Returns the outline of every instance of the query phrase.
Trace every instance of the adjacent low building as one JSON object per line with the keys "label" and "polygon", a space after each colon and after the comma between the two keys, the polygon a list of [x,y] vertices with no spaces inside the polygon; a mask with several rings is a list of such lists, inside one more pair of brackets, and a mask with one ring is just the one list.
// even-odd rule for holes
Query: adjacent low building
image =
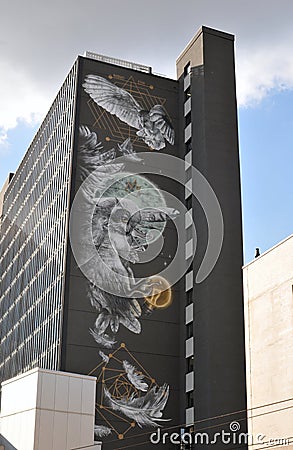
{"label": "adjacent low building", "polygon": [[292,235],[245,266],[243,270],[244,282],[245,322],[246,344],[247,386],[248,427],[250,438],[250,449],[277,448],[293,449],[293,235]]}
{"label": "adjacent low building", "polygon": [[94,377],[47,370],[37,368],[2,383],[2,391],[0,425],[0,450],[65,450],[70,449],[101,450],[101,445],[94,442],[95,402],[96,379]]}

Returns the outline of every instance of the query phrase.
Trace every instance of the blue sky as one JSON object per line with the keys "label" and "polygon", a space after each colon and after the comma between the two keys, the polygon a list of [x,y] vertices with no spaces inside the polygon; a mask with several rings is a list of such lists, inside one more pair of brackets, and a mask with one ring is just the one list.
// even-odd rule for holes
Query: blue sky
{"label": "blue sky", "polygon": [[40,122],[76,56],[88,50],[149,65],[158,73],[175,76],[174,60],[202,24],[236,34],[237,92],[238,96],[245,253],[245,262],[253,259],[255,247],[259,247],[263,252],[293,232],[293,214],[291,172],[293,160],[293,107],[293,30],[292,26],[293,0],[281,0],[277,3],[266,0],[236,2],[231,0],[184,0],[175,4],[168,0],[141,2],[133,0],[111,3],[100,0],[89,0],[85,3],[68,1],[17,0],[3,5],[0,20],[0,186],[4,181],[8,172],[16,169]]}
{"label": "blue sky", "polygon": [[254,257],[254,248],[259,246],[262,253],[289,235],[293,233],[293,186],[292,182],[293,144],[292,130],[293,126],[293,90],[280,92],[272,92],[258,105],[252,108],[239,108],[239,127],[242,187],[245,252],[246,262]]}

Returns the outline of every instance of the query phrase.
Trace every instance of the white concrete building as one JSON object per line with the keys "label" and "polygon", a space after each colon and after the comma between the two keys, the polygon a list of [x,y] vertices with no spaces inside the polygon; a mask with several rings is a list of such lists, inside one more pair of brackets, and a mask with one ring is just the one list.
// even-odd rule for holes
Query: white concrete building
{"label": "white concrete building", "polygon": [[2,390],[0,424],[0,450],[76,450],[80,449],[87,450],[100,450],[102,446],[94,441],[95,404],[96,378],[82,375],[62,372],[56,372],[37,368],[2,383]]}
{"label": "white concrete building", "polygon": [[293,290],[293,235],[292,235],[245,266],[243,270],[244,280],[245,323],[246,345],[248,420],[248,431],[253,440],[250,444],[249,449],[280,448],[293,449]]}

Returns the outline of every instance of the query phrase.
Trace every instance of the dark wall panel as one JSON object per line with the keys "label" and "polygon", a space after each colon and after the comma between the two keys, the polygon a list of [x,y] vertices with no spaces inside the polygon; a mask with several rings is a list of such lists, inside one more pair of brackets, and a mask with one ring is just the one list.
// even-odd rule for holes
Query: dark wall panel
{"label": "dark wall panel", "polygon": [[[73,169],[74,194],[81,193],[79,225],[73,226],[78,250],[73,246],[73,254],[69,253],[69,275],[67,281],[67,310],[63,370],[97,375],[97,409],[96,424],[106,448],[115,448],[115,442],[139,442],[138,434],[153,432],[160,425],[179,426],[179,382],[180,348],[179,314],[180,286],[171,286],[166,279],[148,279],[160,272],[173,259],[177,246],[176,229],[164,213],[171,207],[165,199],[164,189],[178,197],[178,185],[159,176],[153,167],[153,173],[144,175],[143,160],[139,157],[140,152],[159,152],[177,155],[178,123],[178,85],[175,81],[83,58],[79,59],[79,101],[77,105],[78,120],[76,124],[75,163]],[[134,254],[139,258],[147,247],[145,233],[154,230],[165,239],[162,249],[151,261],[142,264],[132,258]],[[135,298],[130,298],[118,288],[125,279],[137,283],[136,277],[146,278],[137,285]],[[91,232],[94,237],[94,249],[100,256],[87,262],[87,253],[92,241]],[[138,163],[139,174],[131,175],[128,170],[128,161]],[[124,233],[132,251],[125,256]],[[114,166],[122,155],[125,159],[121,166]],[[95,171],[94,183],[87,181]],[[135,212],[143,207],[143,215]],[[169,420],[161,423],[160,418]],[[157,208],[163,208],[160,214]]]}
{"label": "dark wall panel", "polygon": [[[192,110],[192,125],[193,165],[198,168],[208,181],[216,194],[220,204],[224,222],[224,239],[220,256],[212,272],[205,281],[194,287],[194,301],[195,383],[196,398],[195,403],[195,420],[205,420],[204,425],[207,427],[216,425],[215,417],[226,413],[227,422],[239,419],[241,423],[241,431],[245,432],[246,424],[245,356],[242,278],[242,237],[241,204],[236,97],[235,88],[234,47],[233,37],[221,36],[208,29],[204,29],[203,44],[204,65],[193,68],[191,78]],[[208,238],[206,218],[202,209],[194,198],[193,203],[194,214],[199,232],[197,254],[193,264],[194,273],[196,274],[205,252]],[[238,416],[232,413],[236,411],[243,411]]]}

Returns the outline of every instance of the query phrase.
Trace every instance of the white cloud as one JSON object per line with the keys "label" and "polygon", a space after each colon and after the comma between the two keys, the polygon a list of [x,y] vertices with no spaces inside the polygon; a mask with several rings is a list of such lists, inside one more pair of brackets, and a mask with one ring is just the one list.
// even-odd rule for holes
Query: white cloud
{"label": "white cloud", "polygon": [[247,107],[259,102],[274,89],[293,88],[293,64],[290,59],[293,52],[292,26],[293,4],[292,0],[281,0],[277,3],[269,0],[238,2],[230,0],[183,0],[179,2],[148,0],[148,5],[145,9],[136,0],[125,0],[114,4],[100,0],[88,0],[87,4],[65,0],[63,2],[39,0],[15,0],[5,3],[3,13],[0,17],[0,49],[1,53],[0,72],[0,145],[7,140],[7,132],[16,127],[21,120],[33,125],[43,116],[64,78],[77,54],[82,53],[86,49],[134,61],[153,66],[155,72],[169,71],[165,74],[172,77],[175,72],[170,66],[195,32],[202,24],[231,32],[236,34],[237,54],[237,88],[239,105]]}
{"label": "white cloud", "polygon": [[7,132],[3,131],[5,130],[0,130],[0,145],[4,145],[6,143],[7,139]]}
{"label": "white cloud", "polygon": [[260,103],[267,95],[276,90],[293,89],[293,66],[292,53],[293,49],[289,42],[266,47],[254,48],[249,51],[245,50],[239,51],[237,59],[237,96],[239,106],[248,107]]}
{"label": "white cloud", "polygon": [[19,122],[23,121],[28,124],[34,124],[38,123],[48,107],[48,97],[47,93],[41,91],[35,87],[33,82],[30,77],[23,73],[19,67],[17,69],[2,61],[0,65],[1,80],[0,87],[0,96],[1,100],[0,107],[0,145],[2,146],[7,143],[7,132],[16,127]]}
{"label": "white cloud", "polygon": [[7,153],[8,149],[9,149],[8,136],[6,131],[0,128],[0,154],[1,156]]}

